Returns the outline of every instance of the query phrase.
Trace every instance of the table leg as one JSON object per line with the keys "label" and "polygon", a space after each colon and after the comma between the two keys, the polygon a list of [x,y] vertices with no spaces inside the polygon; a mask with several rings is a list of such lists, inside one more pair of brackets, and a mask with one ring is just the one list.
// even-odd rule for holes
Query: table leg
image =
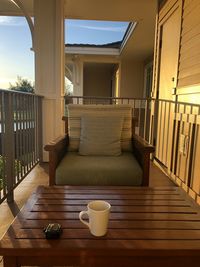
{"label": "table leg", "polygon": [[4,256],[3,259],[4,265],[2,266],[7,267],[19,267],[19,265],[17,263],[17,257],[8,256]]}

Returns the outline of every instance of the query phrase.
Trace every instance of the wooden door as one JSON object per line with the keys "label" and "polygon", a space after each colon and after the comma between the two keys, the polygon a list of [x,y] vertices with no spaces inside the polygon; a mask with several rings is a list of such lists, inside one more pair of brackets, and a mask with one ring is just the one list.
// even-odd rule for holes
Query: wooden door
{"label": "wooden door", "polygon": [[177,1],[177,5],[176,5],[171,8],[162,19],[159,24],[159,62],[158,73],[157,92],[157,96],[159,100],[158,105],[157,111],[158,117],[157,132],[156,145],[156,158],[168,169],[170,169],[172,154],[173,127],[174,119],[174,114],[175,104],[168,101],[175,100],[175,90],[177,82],[178,61],[179,53],[180,36],[181,16],[181,5]]}

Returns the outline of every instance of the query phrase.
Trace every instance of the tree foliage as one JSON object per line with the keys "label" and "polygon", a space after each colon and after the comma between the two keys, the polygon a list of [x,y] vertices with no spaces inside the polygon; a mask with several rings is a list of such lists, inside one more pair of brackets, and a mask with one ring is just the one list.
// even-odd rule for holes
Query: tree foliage
{"label": "tree foliage", "polygon": [[17,80],[14,85],[10,83],[9,85],[9,89],[12,90],[24,92],[30,93],[34,93],[34,85],[32,85],[32,83],[26,79],[23,78],[19,76],[18,75]]}

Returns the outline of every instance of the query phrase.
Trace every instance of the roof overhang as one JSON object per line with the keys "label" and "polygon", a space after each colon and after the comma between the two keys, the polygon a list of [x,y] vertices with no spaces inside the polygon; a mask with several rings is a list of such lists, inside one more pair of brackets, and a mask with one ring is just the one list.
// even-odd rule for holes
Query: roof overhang
{"label": "roof overhang", "polygon": [[114,55],[119,56],[122,52],[128,40],[131,36],[137,24],[137,22],[131,22],[126,32],[119,48],[112,48],[104,46],[98,45],[92,47],[91,45],[87,46],[88,45],[79,45],[75,44],[73,47],[73,45],[65,46],[65,53],[70,54],[76,54],[95,55]]}

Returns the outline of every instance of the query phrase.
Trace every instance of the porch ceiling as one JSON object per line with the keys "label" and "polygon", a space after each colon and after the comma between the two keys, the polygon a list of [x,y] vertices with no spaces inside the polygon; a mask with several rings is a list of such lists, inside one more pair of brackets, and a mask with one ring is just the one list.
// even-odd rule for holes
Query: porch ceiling
{"label": "porch ceiling", "polygon": [[[8,16],[6,15],[14,16],[18,16],[22,15],[21,11],[13,4],[11,0],[0,0],[0,15],[3,15]],[[21,2],[27,11],[30,15],[33,15],[33,0],[21,0]]]}
{"label": "porch ceiling", "polygon": [[153,54],[154,38],[155,26],[155,22],[157,10],[157,0],[102,0],[65,0],[65,15],[67,18],[71,18],[93,20],[100,20],[123,21],[137,21],[137,25],[132,35],[129,39],[122,53],[122,57],[134,58],[138,60],[144,60]]}
{"label": "porch ceiling", "polygon": [[[129,39],[122,53],[122,57],[126,57],[138,60],[144,60],[153,54],[154,38],[155,25],[155,21],[157,10],[157,0],[108,0],[65,0],[65,17],[72,19],[102,20],[119,21],[137,21],[137,25],[132,35]],[[0,0],[0,15],[21,15],[18,9],[8,0]],[[33,4],[34,0],[21,0],[24,6],[29,13],[29,14],[33,15]]]}

